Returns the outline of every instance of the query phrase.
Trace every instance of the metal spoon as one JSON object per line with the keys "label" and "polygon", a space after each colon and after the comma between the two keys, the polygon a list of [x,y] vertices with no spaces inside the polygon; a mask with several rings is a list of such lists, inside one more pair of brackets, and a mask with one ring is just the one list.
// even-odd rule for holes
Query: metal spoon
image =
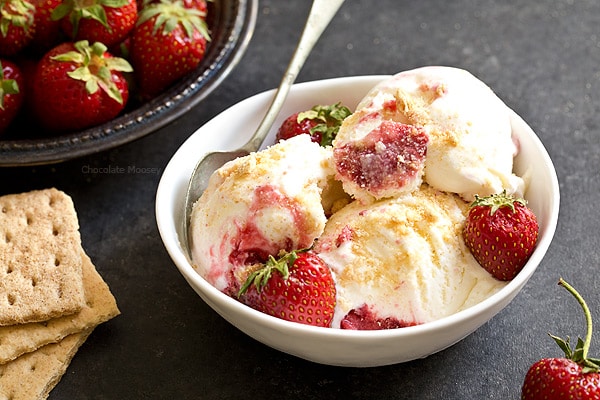
{"label": "metal spoon", "polygon": [[209,153],[199,161],[193,171],[189,182],[185,200],[184,225],[184,234],[185,244],[188,245],[188,235],[191,212],[194,203],[206,189],[210,176],[225,163],[234,159],[258,150],[271,128],[286,98],[288,93],[309,54],[325,29],[345,0],[314,0],[302,34],[292,57],[279,86],[265,115],[259,126],[247,143],[237,150]]}

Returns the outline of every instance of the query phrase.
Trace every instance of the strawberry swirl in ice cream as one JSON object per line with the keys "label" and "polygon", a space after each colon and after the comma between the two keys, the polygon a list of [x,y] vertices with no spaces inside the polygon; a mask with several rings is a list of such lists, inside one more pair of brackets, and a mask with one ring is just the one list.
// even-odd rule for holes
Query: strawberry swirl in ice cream
{"label": "strawberry swirl in ice cream", "polygon": [[263,150],[227,163],[212,176],[207,189],[194,206],[190,226],[192,257],[198,273],[218,289],[235,298],[249,275],[269,258],[289,251],[309,248],[323,260],[331,271],[336,287],[337,297],[332,327],[348,329],[379,329],[398,328],[430,322],[463,310],[486,299],[505,285],[480,266],[466,246],[461,234],[472,198],[502,192],[523,196],[524,180],[513,173],[513,159],[518,151],[518,144],[513,140],[509,109],[486,85],[466,71],[447,67],[425,67],[400,73],[382,82],[368,92],[352,114],[344,119],[331,146],[320,146],[304,134],[283,140]]}
{"label": "strawberry swirl in ice cream", "polygon": [[291,250],[310,246],[321,234],[327,221],[326,212],[331,206],[327,193],[335,188],[329,150],[321,147],[304,135],[284,141],[265,150],[228,162],[212,176],[205,192],[194,206],[191,219],[191,239],[192,257],[200,274],[218,289],[232,295],[237,293],[247,274],[247,269],[256,263],[265,262],[269,255],[277,255],[280,250]]}
{"label": "strawberry swirl in ice cream", "polygon": [[[334,143],[334,152],[338,174],[348,192],[359,199],[366,200],[392,196],[413,190],[424,181],[439,190],[460,194],[467,201],[472,201],[474,195],[486,196],[506,189],[508,193],[522,196],[524,183],[522,179],[513,174],[513,159],[518,150],[518,144],[513,142],[508,108],[493,92],[488,86],[465,70],[448,67],[424,67],[400,73],[374,87],[362,100],[352,116],[346,119],[341,127]],[[385,188],[363,184],[361,175],[349,173],[345,165],[348,148],[354,148],[353,154],[361,156],[354,164],[363,165],[362,170],[389,170],[388,164],[408,165],[416,172],[405,175],[405,184],[396,183]],[[408,130],[407,126],[420,130],[421,134],[403,135],[405,141],[411,146],[404,146],[401,151],[380,145],[376,152],[381,157],[372,157],[372,146],[364,145],[372,135],[400,137],[393,131]],[[426,155],[418,144],[426,142]]]}

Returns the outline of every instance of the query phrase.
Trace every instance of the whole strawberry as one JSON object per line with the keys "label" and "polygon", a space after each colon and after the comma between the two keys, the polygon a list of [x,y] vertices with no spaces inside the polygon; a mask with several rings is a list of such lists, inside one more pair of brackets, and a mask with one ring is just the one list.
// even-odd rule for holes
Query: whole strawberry
{"label": "whole strawberry", "polygon": [[560,400],[564,399],[579,400],[600,400],[600,360],[587,357],[592,337],[592,323],[591,314],[585,302],[578,292],[561,278],[559,284],[567,289],[578,301],[582,307],[586,318],[587,330],[585,341],[579,339],[575,349],[571,349],[568,338],[564,340],[555,336],[550,335],[565,353],[565,358],[544,358],[531,365],[525,377],[521,393],[521,400]]}
{"label": "whole strawberry", "polygon": [[339,103],[332,105],[317,105],[306,111],[290,115],[281,125],[276,135],[276,141],[283,140],[302,134],[306,134],[310,135],[313,142],[319,143],[323,147],[331,145],[344,119],[350,115],[352,111]]}
{"label": "whole strawberry", "polygon": [[125,39],[135,26],[138,16],[137,2],[133,0],[64,0],[52,13],[52,19],[61,21],[62,30],[75,41],[87,40],[91,43],[100,42],[109,47],[116,45]]}
{"label": "whole strawberry", "polygon": [[51,16],[54,9],[62,3],[62,0],[33,0],[35,5],[35,31],[34,36],[29,46],[37,55],[42,55],[49,50],[67,39],[67,37],[62,30],[60,21],[53,20]]}
{"label": "whole strawberry", "polygon": [[185,8],[181,0],[171,1],[166,0],[159,3],[151,3],[142,10],[131,38],[131,58],[139,88],[139,93],[142,100],[147,100],[161,93],[169,86],[196,68],[205,55],[207,43],[210,38],[203,13],[197,9]]}
{"label": "whole strawberry", "polygon": [[35,30],[35,5],[29,0],[0,0],[0,55],[5,56],[11,56],[15,55],[25,48],[32,41]]}
{"label": "whole strawberry", "polygon": [[0,134],[4,132],[17,115],[23,103],[24,91],[23,77],[19,67],[14,63],[8,60],[0,60]]}
{"label": "whole strawberry", "polygon": [[285,320],[323,327],[330,327],[336,303],[336,290],[331,271],[317,254],[310,250],[302,250],[283,254],[278,260],[271,256],[263,267],[253,272],[239,291],[239,297],[242,302],[260,311]]}
{"label": "whole strawberry", "polygon": [[463,236],[467,246],[479,264],[497,279],[505,281],[512,280],[523,267],[531,255],[537,242],[539,228],[536,216],[527,206],[525,199],[516,199],[504,192],[486,197],[475,196],[475,200],[471,205],[463,231]]}
{"label": "whole strawberry", "polygon": [[90,46],[86,40],[73,43],[64,43],[50,50],[38,63],[33,79],[32,90],[32,108],[43,128],[53,131],[67,131],[81,129],[97,125],[112,119],[122,111],[128,99],[129,94],[127,84],[123,72],[131,71],[131,67],[126,60],[114,57],[106,51],[106,46],[97,42]]}

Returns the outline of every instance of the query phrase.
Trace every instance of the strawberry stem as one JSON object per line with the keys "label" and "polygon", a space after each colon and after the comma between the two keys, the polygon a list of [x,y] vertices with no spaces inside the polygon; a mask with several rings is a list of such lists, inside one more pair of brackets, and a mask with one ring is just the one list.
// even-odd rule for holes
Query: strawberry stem
{"label": "strawberry stem", "polygon": [[585,339],[583,343],[582,352],[581,357],[582,355],[583,360],[587,359],[587,355],[591,344],[593,328],[592,318],[590,310],[582,296],[568,283],[564,279],[560,278],[558,284],[566,289],[574,296],[579,303],[583,310],[585,316],[587,329]]}

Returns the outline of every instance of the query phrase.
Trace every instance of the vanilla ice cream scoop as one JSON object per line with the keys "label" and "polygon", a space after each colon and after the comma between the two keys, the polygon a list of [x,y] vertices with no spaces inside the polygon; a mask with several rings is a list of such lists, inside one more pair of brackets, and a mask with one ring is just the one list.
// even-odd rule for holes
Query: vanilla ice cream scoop
{"label": "vanilla ice cream scoop", "polygon": [[372,330],[375,323],[386,324],[395,321],[392,327],[410,326],[429,322],[455,313],[478,303],[502,288],[506,284],[495,279],[476,262],[463,242],[461,231],[469,205],[456,195],[440,192],[424,184],[420,189],[404,195],[378,201],[366,205],[358,201],[353,202],[332,216],[314,248],[333,271],[337,290],[337,305],[332,327],[359,329],[369,322]]}
{"label": "vanilla ice cream scoop", "polygon": [[309,135],[301,135],[274,145],[266,149],[232,161],[226,164],[211,176],[207,189],[194,205],[190,223],[190,236],[193,262],[201,276],[218,289],[230,295],[236,294],[245,279],[247,267],[253,264],[266,261],[268,255],[277,255],[280,250],[289,250],[309,247],[322,232],[326,222],[326,211],[323,206],[326,196],[322,195],[334,185],[331,149],[323,148],[311,141]]}
{"label": "vanilla ice cream scoop", "polygon": [[[407,152],[404,145],[395,150],[381,141],[388,152],[383,161],[388,164],[396,163],[397,169],[389,175],[394,177],[386,188],[378,187],[374,190],[368,185],[362,184],[360,175],[347,173],[348,168],[343,163],[345,157],[336,157],[335,161],[339,179],[344,183],[344,188],[356,198],[363,200],[383,198],[411,191],[423,181],[440,190],[458,194],[466,200],[471,201],[476,193],[482,196],[498,193],[505,189],[511,194],[522,196],[524,188],[523,180],[513,174],[513,159],[518,150],[518,144],[513,140],[509,109],[484,83],[465,70],[448,67],[425,67],[399,73],[375,86],[360,102],[354,114],[344,122],[334,143],[334,154],[339,153],[340,149],[349,147],[362,149],[366,138],[390,125],[412,127],[420,132],[413,135]],[[360,161],[365,171],[372,169],[381,171],[381,161],[377,162],[362,157]],[[426,142],[426,150],[415,151],[415,142],[420,143]],[[407,162],[406,153],[412,156],[409,163],[414,169],[406,169]],[[398,186],[398,180],[405,182]]]}

